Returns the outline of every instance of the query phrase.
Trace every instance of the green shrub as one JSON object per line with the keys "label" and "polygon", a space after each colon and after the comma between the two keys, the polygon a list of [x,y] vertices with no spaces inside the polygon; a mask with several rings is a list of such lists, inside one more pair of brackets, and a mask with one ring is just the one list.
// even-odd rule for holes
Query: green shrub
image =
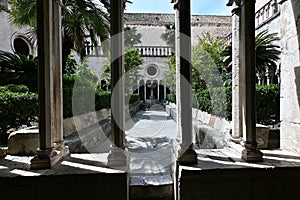
{"label": "green shrub", "polygon": [[[110,108],[110,99],[111,94],[107,91],[104,91],[99,88],[92,82],[81,78],[76,75],[65,75],[63,81],[63,118],[67,118],[97,110],[100,110],[104,108]],[[73,114],[73,107],[75,108]],[[74,83],[76,87],[74,89]],[[74,102],[71,100],[74,99]]]}
{"label": "green shrub", "polygon": [[96,110],[100,110],[106,108],[110,108],[111,106],[111,93],[109,91],[105,91],[98,89],[97,88],[95,95],[95,104]]}
{"label": "green shrub", "polygon": [[[0,94],[0,119],[1,117],[0,126],[0,133],[5,134],[9,129],[14,128],[18,128],[22,126],[22,125],[26,125],[30,126],[31,122],[37,121],[38,111],[38,96],[36,93],[24,92],[26,93],[7,91],[2,91]],[[18,86],[14,87],[18,89]],[[19,88],[23,88],[21,85]]]}
{"label": "green shrub", "polygon": [[[218,88],[211,88],[197,92],[196,95],[198,103],[197,107],[201,110],[221,117],[225,117],[226,119],[231,120],[232,118],[232,91],[231,87],[222,87]],[[256,122],[267,125],[276,123],[279,121],[280,109],[279,105],[280,103],[280,90],[278,85],[256,85]]]}
{"label": "green shrub", "polygon": [[76,79],[76,76],[70,76],[64,75],[63,80],[63,118],[73,117],[72,116],[72,95],[73,91],[74,83]]}
{"label": "green shrub", "polygon": [[[129,95],[125,95],[125,104],[128,104],[129,102],[129,105],[136,104],[139,100],[139,94],[131,94]],[[131,99],[128,99],[129,98]]]}
{"label": "green shrub", "polygon": [[172,94],[168,94],[167,93],[166,98],[169,102],[176,103],[176,95],[171,93]]}
{"label": "green shrub", "polygon": [[263,124],[270,125],[268,124],[273,124],[279,122],[280,118],[280,89],[278,85],[257,85],[256,88],[256,112],[257,122]]}
{"label": "green shrub", "polygon": [[0,92],[7,92],[5,91],[17,92],[24,93],[29,92],[29,88],[27,86],[23,85],[22,85],[8,84],[10,85],[0,86]]}

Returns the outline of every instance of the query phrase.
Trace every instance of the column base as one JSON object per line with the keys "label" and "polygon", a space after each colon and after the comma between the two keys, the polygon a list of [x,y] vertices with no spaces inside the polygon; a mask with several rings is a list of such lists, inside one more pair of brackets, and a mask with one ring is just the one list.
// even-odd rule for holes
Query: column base
{"label": "column base", "polygon": [[242,152],[242,159],[247,162],[262,162],[263,160],[263,156],[262,152],[256,149],[247,149],[245,148]]}
{"label": "column base", "polygon": [[59,150],[48,149],[46,150],[37,150],[38,153],[37,154],[31,161],[30,168],[33,169],[50,169],[65,157],[68,155],[69,155],[69,151],[68,147],[61,147],[61,149]]}
{"label": "column base", "polygon": [[126,149],[122,149],[118,147],[114,146],[111,146],[109,154],[107,160],[108,158],[108,162],[107,165],[112,168],[120,170],[127,171],[129,170],[128,153]]}
{"label": "column base", "polygon": [[235,143],[237,144],[241,144],[242,140],[242,138],[238,136],[231,136],[230,140]]}
{"label": "column base", "polygon": [[197,158],[197,154],[193,148],[194,147],[189,147],[178,159],[179,164],[186,165],[190,165],[197,164],[198,162]]}

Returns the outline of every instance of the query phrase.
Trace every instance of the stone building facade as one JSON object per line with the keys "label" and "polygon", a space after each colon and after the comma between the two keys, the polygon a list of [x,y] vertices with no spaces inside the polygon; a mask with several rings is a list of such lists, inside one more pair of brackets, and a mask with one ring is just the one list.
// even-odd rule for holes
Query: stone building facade
{"label": "stone building facade", "polygon": [[300,152],[300,134],[299,136],[300,128],[300,108],[299,98],[300,72],[299,68],[300,64],[299,50],[300,38],[299,34],[300,30],[299,18],[300,16],[300,1],[294,0],[283,0],[279,1],[275,0],[261,0],[256,2],[256,32],[260,32],[267,29],[271,33],[278,33],[280,40],[278,44],[281,48],[281,57],[278,63],[276,72],[280,77],[280,118],[281,122],[280,133],[280,142],[281,148],[293,151]]}
{"label": "stone building facade", "polygon": [[8,14],[5,12],[0,12],[0,22],[1,26],[0,37],[0,50],[7,51],[13,53],[22,53],[26,55],[36,55],[36,44],[34,44],[34,42],[30,40],[27,34],[30,29],[25,27],[18,27],[13,24],[12,23],[9,18]]}
{"label": "stone building facade", "polygon": [[[267,29],[269,33],[277,33],[280,40],[278,43],[281,49],[281,54],[280,59],[277,63],[276,69],[273,73],[281,78],[277,81],[280,85],[280,142],[281,148],[297,152],[300,152],[300,146],[299,148],[300,138],[299,134],[300,130],[300,109],[299,96],[300,74],[299,70],[300,62],[299,58],[300,30],[299,18],[300,16],[300,1],[296,0],[284,0],[280,1],[274,0],[261,0],[257,1],[256,0],[255,13],[256,34]],[[265,76],[265,83],[269,83],[271,78],[272,73],[268,72],[261,77]],[[241,116],[237,115],[236,117],[233,117],[233,121],[237,123],[240,121]],[[233,97],[233,101],[238,101],[237,97]],[[234,26],[239,26],[236,22]],[[236,28],[232,30],[239,31]]]}
{"label": "stone building facade", "polygon": [[[138,33],[142,34],[141,43],[134,46],[139,50],[144,62],[144,63],[140,71],[142,78],[137,83],[141,101],[142,100],[146,100],[151,98],[162,100],[166,98],[166,93],[172,92],[166,87],[162,84],[164,74],[169,68],[167,64],[168,57],[172,55],[172,48],[160,37],[166,31],[165,24],[175,24],[175,14],[143,13],[125,13],[124,18],[124,25],[130,27],[135,27]],[[191,38],[192,46],[196,46],[200,37],[201,37],[207,33],[214,37],[224,39],[231,33],[231,17],[229,16],[192,15],[191,20]],[[92,54],[88,59],[90,66],[94,69],[102,63],[102,56],[98,57]],[[153,91],[149,85],[153,85]]]}

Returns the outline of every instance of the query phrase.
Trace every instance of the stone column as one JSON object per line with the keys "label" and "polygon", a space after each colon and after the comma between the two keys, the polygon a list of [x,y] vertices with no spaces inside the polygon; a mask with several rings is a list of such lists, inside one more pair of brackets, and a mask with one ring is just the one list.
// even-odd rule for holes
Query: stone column
{"label": "stone column", "polygon": [[54,58],[54,72],[53,70],[54,78],[54,83],[53,81],[54,87],[54,104],[55,112],[56,112],[54,116],[54,136],[53,138],[55,146],[56,149],[60,149],[63,148],[63,102],[62,87],[63,89],[62,80],[62,49],[61,18],[61,8],[62,4],[61,0],[54,0],[53,3],[53,38],[54,42],[53,46],[54,46],[53,52]]}
{"label": "stone column", "polygon": [[124,112],[124,91],[125,91],[123,78],[124,72],[124,51],[123,30],[124,0],[115,0],[111,2],[110,14],[111,18],[111,88],[113,96],[111,100],[112,114],[112,123],[111,123],[113,139],[113,144],[109,153],[108,158],[108,166],[113,167],[127,168],[127,152],[125,148],[125,144],[124,119],[125,119]]}
{"label": "stone column", "polygon": [[146,97],[147,93],[146,89],[147,91],[146,81],[144,81],[144,100],[146,103]]}
{"label": "stone column", "polygon": [[176,29],[180,31],[175,35],[179,38],[175,41],[179,42],[176,47],[177,53],[176,52],[177,57],[176,58],[179,63],[177,63],[177,70],[179,69],[180,74],[179,78],[177,75],[176,83],[179,87],[177,85],[177,90],[179,89],[179,97],[177,97],[177,104],[180,105],[180,110],[177,111],[177,115],[179,116],[179,120],[176,122],[180,124],[179,131],[182,137],[181,154],[178,160],[182,164],[193,164],[197,163],[197,155],[193,148],[193,142],[192,119],[192,98],[191,75],[191,19],[190,0],[178,0],[178,2],[175,6],[176,11],[180,21],[176,23]]}
{"label": "stone column", "polygon": [[160,93],[160,81],[158,80],[157,84],[158,82],[157,88],[158,86],[157,91],[157,98],[159,101]]}
{"label": "stone column", "polygon": [[243,76],[244,74],[240,64],[240,41],[239,43],[240,37],[239,38],[240,32],[240,5],[235,4],[233,5],[232,14],[232,120],[233,124],[232,135],[233,139],[238,139],[243,136],[243,126],[242,103],[243,97],[242,95],[243,87],[242,80],[246,79]]}
{"label": "stone column", "polygon": [[176,3],[174,7],[175,9],[175,51],[176,61],[175,59],[176,65],[176,84],[175,88],[176,98],[176,106],[177,114],[176,118],[177,130],[177,141],[181,143],[182,141],[181,136],[182,138],[181,125],[181,104],[179,103],[180,101],[180,58],[180,50],[179,45],[180,41],[179,39],[180,35],[179,24],[179,11],[177,7],[178,5],[178,1],[176,0],[177,3]]}
{"label": "stone column", "polygon": [[[37,31],[38,53],[39,73],[38,71],[39,111],[39,147],[37,150],[37,154],[31,161],[31,169],[43,169],[50,168],[63,158],[63,157],[69,153],[67,148],[63,148],[62,131],[62,97],[61,56],[60,19],[60,3],[52,0],[46,0],[44,1],[36,0],[37,12]],[[54,147],[57,151],[53,151]]]}
{"label": "stone column", "polygon": [[140,88],[140,83],[141,82],[137,81],[137,85],[138,97],[140,95],[140,91],[139,86]]}
{"label": "stone column", "polygon": [[262,153],[257,149],[256,134],[256,120],[255,97],[255,90],[256,92],[255,83],[255,67],[256,63],[255,56],[255,0],[241,0],[241,38],[241,52],[240,56],[241,66],[245,71],[245,90],[242,92],[245,97],[243,104],[243,111],[245,122],[245,131],[244,133],[246,137],[245,148],[242,153],[242,157],[245,161],[249,162],[262,161]]}
{"label": "stone column", "polygon": [[166,86],[164,84],[164,100],[166,100]]}

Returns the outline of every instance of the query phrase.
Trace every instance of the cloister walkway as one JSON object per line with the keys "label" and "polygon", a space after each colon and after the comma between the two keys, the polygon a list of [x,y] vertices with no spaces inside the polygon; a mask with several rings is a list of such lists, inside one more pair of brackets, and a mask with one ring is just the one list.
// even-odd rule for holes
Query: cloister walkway
{"label": "cloister walkway", "polygon": [[173,182],[171,175],[173,171],[172,167],[176,160],[177,144],[176,140],[177,132],[177,125],[158,104],[150,108],[150,111],[140,111],[132,118],[132,122],[134,122],[134,126],[131,126],[130,120],[126,123],[127,127],[126,134],[127,145],[130,156],[130,161],[131,185],[155,185],[172,184]]}
{"label": "cloister walkway", "polygon": [[[78,191],[88,191],[91,196],[97,193],[94,186],[100,187],[109,195],[113,194],[104,188],[109,188],[113,191],[117,182],[123,188],[125,193],[127,182],[126,180],[129,176],[130,194],[130,199],[139,199],[138,195],[149,195],[156,198],[164,192],[165,197],[172,197],[174,194],[174,181],[179,180],[181,177],[175,177],[177,171],[187,173],[191,173],[197,183],[202,184],[203,176],[210,173],[223,173],[223,168],[225,173],[238,174],[242,171],[227,171],[239,169],[249,170],[250,168],[261,169],[274,169],[279,170],[280,175],[284,176],[292,170],[300,170],[300,156],[292,153],[280,150],[263,150],[264,156],[264,162],[254,163],[248,163],[241,160],[241,156],[242,146],[229,142],[225,148],[221,149],[196,149],[197,154],[198,164],[187,167],[181,166],[176,169],[176,161],[179,144],[177,132],[177,124],[159,105],[155,105],[148,111],[140,111],[130,120],[126,124],[126,142],[130,159],[128,173],[107,167],[107,161],[108,151],[99,153],[72,153],[51,169],[41,170],[30,170],[30,161],[33,157],[7,155],[5,158],[0,159],[0,179],[4,179],[9,182],[6,188],[12,188],[20,183],[19,178],[33,185],[37,181],[35,186],[40,187],[44,184],[50,186],[51,182],[46,179],[62,181],[55,187],[61,188],[62,195],[74,187],[78,187]],[[24,179],[25,175],[27,177],[40,177],[43,179]],[[214,175],[214,179],[222,181],[219,176]],[[248,183],[250,179],[245,179]],[[88,182],[89,187],[85,186]],[[76,195],[74,192],[74,200]]]}

